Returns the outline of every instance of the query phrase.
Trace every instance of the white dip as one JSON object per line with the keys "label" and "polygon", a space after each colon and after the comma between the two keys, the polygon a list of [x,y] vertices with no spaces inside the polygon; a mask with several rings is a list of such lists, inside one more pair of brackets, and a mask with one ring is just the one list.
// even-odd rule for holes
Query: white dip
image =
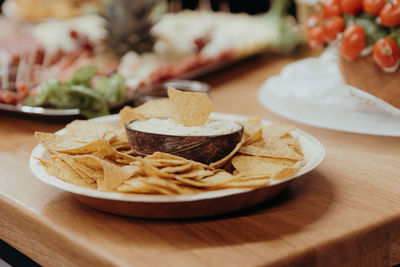
{"label": "white dip", "polygon": [[129,124],[129,128],[139,131],[152,133],[169,135],[188,136],[202,136],[221,135],[231,133],[236,131],[240,129],[240,125],[232,121],[226,120],[209,120],[202,126],[198,126],[186,127],[182,125],[176,123],[171,119],[152,118],[142,121],[135,121]]}

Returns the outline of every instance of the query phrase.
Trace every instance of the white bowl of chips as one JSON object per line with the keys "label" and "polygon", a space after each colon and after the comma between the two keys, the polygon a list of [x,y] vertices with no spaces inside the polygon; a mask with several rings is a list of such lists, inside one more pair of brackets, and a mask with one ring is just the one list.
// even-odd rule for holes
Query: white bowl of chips
{"label": "white bowl of chips", "polygon": [[[281,127],[263,119],[262,125],[270,128],[271,134],[283,139],[288,138],[287,133],[293,138],[284,142],[298,143],[303,155],[295,172],[293,166],[285,168],[285,164],[296,155],[284,150],[275,151],[267,151],[251,143],[243,148],[242,153],[235,156],[232,160],[232,164],[236,170],[242,173],[247,173],[247,180],[236,180],[224,175],[218,176],[219,171],[213,175],[207,176],[211,186],[199,187],[189,185],[197,178],[188,178],[194,171],[182,179],[190,184],[182,186],[182,191],[174,193],[167,183],[172,179],[168,177],[160,177],[149,183],[148,192],[132,180],[126,180],[116,188],[114,183],[118,183],[119,179],[124,180],[123,173],[129,169],[133,169],[136,165],[126,165],[122,171],[111,168],[92,172],[94,177],[86,177],[88,184],[82,179],[86,170],[81,170],[82,175],[75,181],[57,178],[54,172],[71,172],[71,167],[66,162],[71,159],[82,163],[91,158],[91,155],[64,155],[60,158],[56,155],[56,162],[63,162],[54,166],[53,172],[49,170],[43,162],[48,161],[52,153],[42,145],[38,145],[32,152],[30,160],[30,167],[35,176],[43,182],[70,193],[84,204],[99,210],[115,214],[146,218],[189,218],[211,216],[228,213],[252,206],[270,199],[281,191],[295,179],[302,176],[317,167],[325,157],[325,151],[322,145],[315,138],[303,131],[285,125]],[[84,150],[89,151],[94,147],[99,148],[100,141],[89,140],[91,135],[100,135],[107,136],[107,124],[116,127],[119,122],[118,114],[95,119],[88,122],[103,126],[102,130],[84,126],[86,122],[73,123],[55,134],[61,136],[71,130],[82,138],[93,142],[85,144]],[[242,122],[249,118],[242,116],[216,113],[212,113],[209,118]],[[286,157],[290,159],[269,158],[261,156],[249,155],[254,153],[259,155],[263,153],[281,153],[280,157]],[[119,133],[114,136],[105,137],[112,139],[116,147],[124,145],[116,137]],[[111,181],[106,177],[111,175],[115,170],[119,178]],[[97,187],[90,183],[91,180],[99,179],[103,175],[102,181],[98,180]],[[102,166],[97,162],[89,162],[87,166]],[[152,191],[156,185],[160,186],[160,192]],[[103,149],[99,149],[97,154],[108,153]],[[266,170],[274,172],[274,174],[265,175]],[[254,121],[249,120],[247,124],[254,125]],[[244,122],[245,129],[252,128]],[[217,179],[224,179],[229,181],[218,182]],[[70,152],[74,149],[73,145],[69,145]],[[124,156],[118,160],[123,164]],[[74,179],[70,174],[67,179]],[[209,170],[206,166],[202,172]],[[92,129],[92,133],[88,133],[88,129]],[[107,190],[108,186],[115,189]],[[257,136],[257,130],[252,136]],[[75,170],[80,169],[74,165]],[[84,132],[88,135],[86,138]]]}
{"label": "white bowl of chips", "polygon": [[[71,192],[79,201],[94,208],[114,214],[150,218],[188,218],[209,216],[226,213],[249,207],[273,197],[289,184],[293,179],[306,173],[318,166],[325,156],[325,151],[322,145],[313,137],[291,125],[267,122],[257,118],[247,118],[242,116],[216,113],[210,115],[212,104],[207,95],[203,93],[181,92],[172,88],[167,90],[170,98],[150,101],[136,108],[124,107],[118,115],[103,117],[88,121],[74,121],[57,133],[34,132],[39,145],[33,150],[30,161],[31,170],[40,180],[63,190]],[[230,140],[229,149],[221,158],[205,163],[197,162],[192,154],[176,156],[162,150],[144,154],[136,153],[141,140],[132,145],[132,138],[143,138],[139,136],[131,136],[125,132],[128,123],[137,120],[143,121],[150,132],[158,130],[163,131],[169,127],[157,120],[158,128],[153,123],[147,124],[148,120],[155,117],[165,117],[173,119],[179,126],[179,131],[183,130],[186,136],[188,130],[203,134],[211,130],[207,127],[207,121],[212,120],[226,123],[219,124],[217,131],[231,129],[227,132],[235,132],[234,128],[225,127],[230,125],[240,129],[239,139]],[[202,146],[205,150],[210,148]],[[199,154],[204,152],[195,151]]]}

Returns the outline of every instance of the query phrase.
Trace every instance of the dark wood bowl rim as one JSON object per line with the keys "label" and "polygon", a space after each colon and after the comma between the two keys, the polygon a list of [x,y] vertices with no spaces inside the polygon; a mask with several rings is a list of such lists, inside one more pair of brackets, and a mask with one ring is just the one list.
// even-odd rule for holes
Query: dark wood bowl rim
{"label": "dark wood bowl rim", "polygon": [[[238,133],[245,131],[243,125],[237,122],[233,122],[241,127],[239,129],[230,133],[223,134],[209,135],[177,135],[165,134],[146,132],[130,128],[129,125],[130,124],[135,121],[138,121],[138,119],[134,119],[125,124],[125,127],[126,131],[132,131],[141,133],[146,134],[151,134],[157,136],[167,136],[181,138],[193,137],[197,138],[214,137],[221,137]],[[155,117],[153,118],[157,118],[159,117]]]}

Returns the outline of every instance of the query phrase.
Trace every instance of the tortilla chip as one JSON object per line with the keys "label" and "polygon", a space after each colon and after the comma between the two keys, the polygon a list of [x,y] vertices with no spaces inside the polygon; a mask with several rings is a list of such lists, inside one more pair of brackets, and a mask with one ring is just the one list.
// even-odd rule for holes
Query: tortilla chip
{"label": "tortilla chip", "polygon": [[216,162],[211,163],[210,166],[214,168],[220,168],[226,165],[231,159],[241,148],[245,140],[246,139],[242,138],[241,142],[239,142],[233,150],[228,155]]}
{"label": "tortilla chip", "polygon": [[292,176],[300,170],[300,167],[292,167],[288,168],[285,168],[278,172],[274,174],[273,179],[283,179],[288,178]]}
{"label": "tortilla chip", "polygon": [[96,188],[96,184],[94,183],[88,183],[75,171],[69,166],[66,162],[59,158],[53,158],[52,160],[48,161],[41,160],[41,162],[49,174],[58,178],[66,182],[79,186],[90,188]]}
{"label": "tortilla chip", "polygon": [[297,128],[293,125],[277,123],[272,123],[274,124],[266,125],[265,125],[262,127],[263,131],[263,138],[266,139],[272,137],[282,137],[284,136],[295,129]]}
{"label": "tortilla chip", "polygon": [[244,145],[250,145],[256,142],[261,141],[263,137],[262,134],[262,128],[260,128],[252,134],[246,138]]}
{"label": "tortilla chip", "polygon": [[167,166],[160,169],[162,172],[173,173],[182,173],[186,171],[191,170],[193,167],[194,166],[190,163],[186,163],[186,164],[175,166]]}
{"label": "tortilla chip", "polygon": [[134,120],[145,120],[146,118],[147,117],[136,110],[137,109],[127,106],[124,107],[124,108],[120,110],[119,115],[119,120],[121,125],[125,125]]}
{"label": "tortilla chip", "polygon": [[172,117],[172,113],[171,106],[169,99],[165,98],[161,98],[163,99],[158,99],[150,101],[147,102],[141,105],[136,108],[137,112],[141,113],[142,114],[148,118],[153,117],[170,118]]}
{"label": "tortilla chip", "polygon": [[219,171],[219,172],[200,180],[195,180],[187,178],[180,176],[176,176],[176,178],[175,179],[181,182],[192,186],[208,188],[218,186],[233,180],[237,178],[236,177],[229,173],[223,171]]}
{"label": "tortilla chip", "polygon": [[156,177],[169,178],[174,178],[174,174],[169,173],[161,171],[157,168],[153,166],[149,160],[138,158],[138,160],[141,164],[141,167],[144,172],[150,177],[152,176]]}
{"label": "tortilla chip", "polygon": [[186,172],[184,173],[180,173],[175,176],[177,176],[185,178],[196,179],[194,180],[199,180],[203,178],[214,174],[214,171],[200,168],[192,168],[191,171]]}
{"label": "tortilla chip", "polygon": [[95,122],[79,120],[75,120],[67,125],[66,128],[65,137],[70,140],[74,140],[78,141],[82,143],[90,143],[100,139],[111,140],[116,134],[115,127],[108,123],[100,122]]}
{"label": "tortilla chip", "polygon": [[172,117],[175,122],[187,127],[196,126],[200,126],[204,125],[208,118],[212,110],[212,104],[207,94],[203,93],[199,93],[187,92],[180,91],[173,88],[168,88],[168,94],[171,105]]}
{"label": "tortilla chip", "polygon": [[262,128],[262,122],[260,118],[258,117],[250,117],[250,118],[244,121],[241,121],[240,124],[243,125],[244,129],[244,135],[247,136],[251,136]]}
{"label": "tortilla chip", "polygon": [[190,160],[174,155],[166,153],[160,152],[156,152],[151,155],[145,157],[146,160],[151,160],[152,164],[155,166],[162,166],[160,165],[162,164],[166,164],[168,165],[162,165],[163,166],[170,166],[170,165],[167,164],[173,164],[179,165],[187,163],[192,163],[194,168],[201,168],[213,170],[214,168],[211,166],[198,162]]}
{"label": "tortilla chip", "polygon": [[125,166],[121,167],[103,160],[102,161],[101,160],[103,167],[104,175],[104,180],[100,183],[98,183],[99,187],[98,189],[103,190],[111,190],[115,189],[122,184],[122,183],[130,178],[136,174],[138,173],[139,167],[135,166]]}
{"label": "tortilla chip", "polygon": [[44,146],[47,150],[51,152],[55,151],[63,153],[74,154],[93,154],[97,155],[102,158],[103,157],[114,154],[114,150],[112,148],[106,140],[101,139],[88,143],[70,139],[68,136],[52,134],[52,133],[35,132],[35,136],[38,142]]}
{"label": "tortilla chip", "polygon": [[144,177],[135,177],[127,180],[123,182],[124,183],[115,189],[120,192],[129,193],[142,193],[153,194],[162,193],[155,187],[149,185],[144,182],[144,180],[148,178],[147,177],[143,178]]}
{"label": "tortilla chip", "polygon": [[[59,153],[55,153],[53,156],[54,158],[58,158],[62,160],[70,166],[75,172],[79,174],[84,181],[90,184],[95,183],[96,183],[97,178],[99,178],[98,176],[94,177],[96,172],[89,168],[85,165],[75,161],[71,155]],[[100,178],[103,177],[103,173],[101,169],[101,173],[99,174]]]}
{"label": "tortilla chip", "polygon": [[293,161],[285,159],[271,158],[262,157],[254,156],[237,156],[233,158],[232,163],[234,167],[240,174],[249,175],[269,175],[267,176],[272,177],[277,173],[281,171],[286,168],[292,167],[295,163]]}
{"label": "tortilla chip", "polygon": [[162,188],[168,192],[167,194],[171,194],[169,195],[176,194],[181,194],[185,191],[183,190],[171,180],[162,179],[158,177],[148,177],[142,181],[144,182],[144,183],[158,188]]}
{"label": "tortilla chip", "polygon": [[246,180],[237,180],[224,184],[219,187],[223,188],[256,188],[269,185],[271,181],[269,178],[262,178],[264,179]]}
{"label": "tortilla chip", "polygon": [[242,146],[239,151],[240,153],[248,155],[257,156],[269,157],[296,160],[302,160],[303,156],[299,154],[293,146],[288,146],[285,142],[278,138],[270,138],[270,139],[259,142],[254,143],[246,146]]}

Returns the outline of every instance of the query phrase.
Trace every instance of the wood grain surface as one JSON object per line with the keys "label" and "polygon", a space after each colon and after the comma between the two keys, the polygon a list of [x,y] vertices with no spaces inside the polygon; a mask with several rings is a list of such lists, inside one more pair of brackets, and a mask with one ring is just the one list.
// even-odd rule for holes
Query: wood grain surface
{"label": "wood grain surface", "polygon": [[[71,195],[41,183],[31,174],[28,164],[29,155],[36,143],[33,136],[35,130],[52,132],[64,127],[65,122],[52,122],[0,113],[0,238],[42,265],[49,266],[390,266],[400,262],[400,138],[355,134],[321,129],[296,123],[298,127],[310,133],[323,143],[327,151],[327,158],[317,169],[291,184],[288,188],[271,201],[237,213],[206,219],[170,221],[156,220],[143,220],[106,214],[81,205]],[[258,89],[267,78],[278,73],[285,65],[309,54],[303,54],[293,57],[265,56],[251,59],[201,79],[213,86],[214,111],[247,115],[257,115],[271,120],[289,122],[263,108],[257,100]]]}

